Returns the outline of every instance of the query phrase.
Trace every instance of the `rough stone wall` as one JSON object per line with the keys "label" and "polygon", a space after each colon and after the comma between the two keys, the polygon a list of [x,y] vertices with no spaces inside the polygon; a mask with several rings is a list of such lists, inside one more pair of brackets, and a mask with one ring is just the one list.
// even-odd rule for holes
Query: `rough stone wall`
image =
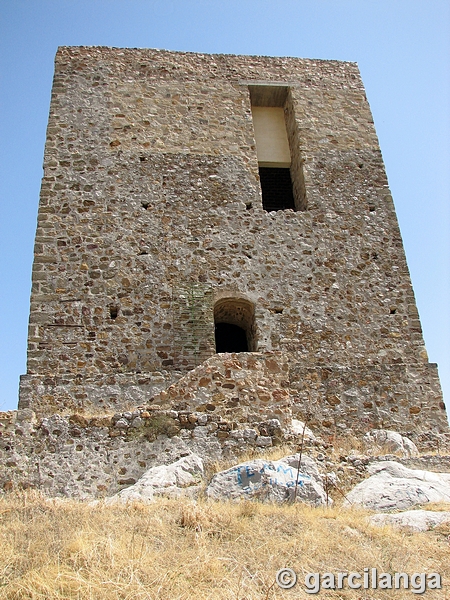
{"label": "rough stone wall", "polygon": [[[281,413],[305,412],[312,403],[322,423],[369,427],[381,420],[406,431],[412,427],[446,429],[447,424],[436,367],[429,365],[396,217],[372,120],[356,64],[299,59],[177,53],[153,50],[97,48],[62,48],[57,52],[36,238],[30,320],[27,375],[22,378],[20,408],[31,408],[41,417],[58,412],[110,413],[149,401],[214,354],[214,303],[225,297],[243,298],[254,305],[254,335],[259,353],[281,352],[289,377],[279,384],[285,399]],[[259,82],[285,83],[289,88],[286,115],[297,180],[306,193],[306,210],[265,212],[262,205],[248,85]],[[218,393],[212,381],[206,395]]]}
{"label": "rough stone wall", "polygon": [[[198,407],[199,411],[192,410],[187,402],[178,403],[176,410],[154,405],[139,407],[110,416],[90,417],[80,414],[63,416],[55,414],[43,419],[36,419],[34,413],[27,409],[0,414],[0,490],[36,488],[51,496],[91,498],[109,496],[135,483],[150,467],[171,463],[192,452],[200,455],[207,465],[226,459],[236,461],[243,452],[257,456],[266,452],[269,447],[288,443],[294,452],[299,447],[301,436],[286,426],[290,415],[286,408],[286,396],[277,389],[273,381],[264,377],[264,369],[259,365],[258,387],[252,392],[258,394],[257,408],[250,409],[249,405],[236,409],[236,402],[231,395],[227,401]],[[337,425],[322,424],[313,417],[309,424],[324,435],[313,440],[305,439],[304,451],[324,459],[324,451],[328,457],[326,462],[328,469],[341,468],[328,460],[333,447],[344,440],[348,445],[347,431]],[[421,450],[438,451],[439,456],[432,456],[428,466],[439,471],[449,458],[440,456],[450,448],[450,435],[413,429],[408,433]],[[184,383],[184,395],[194,389],[192,385],[202,374],[201,370]],[[209,376],[222,375],[219,364],[212,365],[209,358]],[[364,428],[364,422],[350,432],[356,437]],[[242,380],[251,378],[253,369],[244,369]],[[267,366],[271,371],[276,362],[273,356],[267,359]],[[281,419],[263,417],[270,413],[279,415]],[[349,397],[348,406],[354,406],[355,398]],[[246,424],[243,414],[247,411],[250,422]],[[233,364],[226,368],[235,371],[239,365]],[[352,461],[357,461],[358,455],[353,455]],[[236,358],[232,357],[230,363],[236,363]],[[260,356],[255,363],[261,363]]]}
{"label": "rough stone wall", "polygon": [[236,422],[219,414],[194,412],[187,410],[165,410],[153,405],[115,414],[111,417],[87,417],[76,414],[64,417],[57,414],[37,421],[28,409],[0,414],[0,488],[6,491],[16,488],[37,488],[50,495],[80,497],[108,496],[136,482],[150,467],[173,462],[192,452],[199,453],[208,465],[224,458],[237,458],[242,452],[266,448],[285,440],[293,440],[295,435],[283,434],[278,420],[259,421],[251,427],[237,427]]}

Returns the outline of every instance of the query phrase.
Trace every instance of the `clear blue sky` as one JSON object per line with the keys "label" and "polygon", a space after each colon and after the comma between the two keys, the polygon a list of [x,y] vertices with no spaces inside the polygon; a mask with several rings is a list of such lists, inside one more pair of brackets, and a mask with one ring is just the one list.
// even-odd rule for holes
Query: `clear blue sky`
{"label": "clear blue sky", "polygon": [[397,211],[430,360],[438,363],[447,405],[450,410],[450,4],[447,0],[27,0],[0,0],[0,129],[1,141],[0,184],[0,289],[1,298],[0,411],[16,408],[19,375],[25,373],[26,341],[33,246],[55,51],[59,45],[98,45],[160,48],[195,52],[276,55],[356,61],[360,68],[374,118]]}

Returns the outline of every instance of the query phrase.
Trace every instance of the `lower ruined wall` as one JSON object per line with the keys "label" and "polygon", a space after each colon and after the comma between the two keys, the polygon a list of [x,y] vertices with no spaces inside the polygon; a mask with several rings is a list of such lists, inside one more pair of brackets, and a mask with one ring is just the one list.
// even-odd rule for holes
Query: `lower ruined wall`
{"label": "lower ruined wall", "polygon": [[298,443],[299,437],[290,430],[292,418],[304,421],[328,444],[347,435],[361,436],[372,428],[393,429],[407,435],[422,449],[439,450],[440,440],[449,438],[449,430],[435,365],[368,365],[357,368],[306,368],[293,356],[278,352],[215,355],[176,381],[166,380],[163,375],[151,377],[121,374],[103,380],[79,381],[28,376],[22,380],[22,402],[19,410],[0,414],[0,488],[36,487],[51,495],[82,497],[108,496],[133,483],[150,467],[170,463],[192,451],[198,453],[207,462],[236,457],[250,449],[259,450],[284,442]]}
{"label": "lower ruined wall", "polygon": [[309,411],[316,426],[324,431],[336,429],[342,431],[350,430],[359,433],[363,433],[372,428],[392,429],[409,436],[415,433],[431,431],[446,433],[449,427],[436,364],[427,363],[414,365],[396,364],[368,365],[356,367],[305,368],[302,364],[294,363],[290,370],[290,387],[295,399],[292,409],[293,414],[302,414]]}
{"label": "lower ruined wall", "polygon": [[68,375],[56,376],[22,375],[20,379],[19,396],[19,409],[26,409],[30,408],[40,417],[48,416],[57,412],[61,414],[83,413],[94,414],[110,414],[121,410],[125,410],[147,402],[171,383],[170,375],[166,373],[149,374],[119,373],[88,378]]}
{"label": "lower ruined wall", "polygon": [[167,375],[121,374],[82,380],[72,377],[44,377],[30,375],[22,377],[20,409],[31,408],[39,419],[55,413],[63,414],[106,415],[152,404],[171,409],[220,414],[239,423],[250,423],[277,417],[285,425],[293,416],[303,419],[308,416],[317,429],[325,432],[350,429],[359,433],[375,427],[390,428],[401,432],[435,430],[443,432],[449,429],[436,365],[427,363],[410,365],[396,364],[363,365],[351,367],[307,367],[294,355],[279,352],[247,353],[214,355],[175,381]]}
{"label": "lower ruined wall", "polygon": [[279,421],[273,420],[236,430],[235,424],[216,415],[194,414],[187,411],[163,411],[150,409],[118,414],[114,416],[88,419],[77,414],[65,419],[57,414],[38,422],[28,409],[0,414],[0,489],[7,491],[17,488],[36,488],[51,496],[88,497],[109,496],[134,483],[152,466],[171,463],[192,452],[199,454],[207,464],[225,458],[236,458],[246,450],[266,448],[296,436],[291,435],[283,436]]}
{"label": "lower ruined wall", "polygon": [[[192,452],[201,456],[207,465],[223,459],[236,461],[244,452],[262,453],[273,446],[288,442],[294,452],[299,446],[301,435],[288,427],[283,427],[277,418],[250,424],[239,424],[218,414],[194,413],[187,410],[178,411],[147,407],[130,412],[119,413],[111,417],[98,417],[88,418],[78,415],[63,417],[56,415],[37,421],[33,412],[27,409],[0,414],[0,490],[35,488],[50,496],[86,498],[107,497],[134,483],[151,467],[171,463]],[[450,434],[443,435],[431,432],[412,432],[411,437],[420,449],[447,453],[450,448]],[[345,438],[349,432],[331,432],[307,444],[307,448],[324,451]]]}

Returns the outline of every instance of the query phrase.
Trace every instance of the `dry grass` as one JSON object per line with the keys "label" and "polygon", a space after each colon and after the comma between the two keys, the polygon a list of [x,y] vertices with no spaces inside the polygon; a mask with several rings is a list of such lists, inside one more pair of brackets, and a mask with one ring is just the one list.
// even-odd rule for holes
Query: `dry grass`
{"label": "dry grass", "polygon": [[[73,500],[51,502],[34,492],[13,494],[0,498],[0,599],[79,600],[173,600],[184,599],[221,600],[288,599],[312,597],[304,592],[303,577],[308,572],[363,571],[364,567],[375,567],[384,572],[438,572],[443,576],[444,590],[426,591],[425,598],[443,600],[449,596],[445,589],[450,580],[450,572],[448,528],[420,534],[399,532],[389,527],[377,528],[367,525],[367,511],[340,508],[314,509],[304,505],[271,505],[247,502],[236,504],[162,499],[151,505],[93,506]],[[409,590],[381,590],[353,591],[348,589],[320,592],[319,598],[410,598],[416,596]],[[299,584],[291,590],[283,590],[274,585],[275,572],[286,565],[293,568],[299,573]]]}

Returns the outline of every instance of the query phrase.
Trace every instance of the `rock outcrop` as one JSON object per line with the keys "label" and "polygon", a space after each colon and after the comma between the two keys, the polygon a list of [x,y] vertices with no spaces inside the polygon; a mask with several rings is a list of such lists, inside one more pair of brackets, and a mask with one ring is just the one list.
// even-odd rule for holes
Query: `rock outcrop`
{"label": "rock outcrop", "polygon": [[163,465],[151,468],[133,485],[122,490],[107,500],[107,503],[134,501],[138,501],[151,502],[155,496],[165,496],[176,497],[182,495],[194,495],[199,491],[201,482],[204,474],[203,462],[201,458],[193,453],[169,465]]}
{"label": "rock outcrop", "polygon": [[450,522],[450,512],[446,511],[411,510],[395,514],[388,514],[384,513],[373,515],[370,519],[371,524],[379,526],[390,525],[398,528],[402,528],[417,532],[421,532],[430,530],[444,523]]}
{"label": "rock outcrop", "polygon": [[394,461],[373,462],[368,468],[368,472],[372,475],[369,478],[357,484],[347,495],[346,504],[358,504],[370,509],[383,511],[404,510],[416,505],[425,504],[431,502],[450,502],[450,473],[437,473],[429,471],[410,469]]}
{"label": "rock outcrop", "polygon": [[404,457],[417,457],[419,454],[417,447],[410,439],[394,431],[383,429],[373,429],[365,434],[363,438],[363,442],[367,448],[385,452],[389,452],[395,454],[399,454]]}
{"label": "rock outcrop", "polygon": [[315,505],[321,505],[326,504],[327,498],[320,475],[314,460],[308,457],[302,457],[301,466],[298,471],[298,455],[291,455],[276,461],[258,459],[244,462],[216,474],[207,488],[206,493],[209,498],[226,500],[253,499],[276,502],[302,501]]}

